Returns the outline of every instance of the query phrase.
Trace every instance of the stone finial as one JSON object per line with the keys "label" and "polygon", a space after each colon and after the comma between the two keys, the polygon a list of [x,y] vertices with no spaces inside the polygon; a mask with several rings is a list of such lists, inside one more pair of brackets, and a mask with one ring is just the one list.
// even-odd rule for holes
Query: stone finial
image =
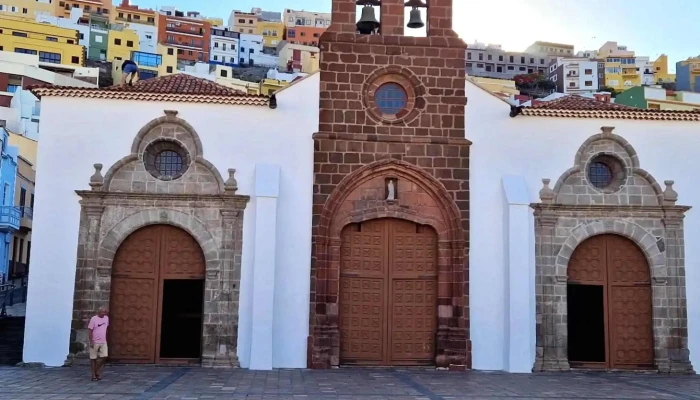
{"label": "stone finial", "polygon": [[602,126],[601,129],[603,136],[610,136],[615,128],[616,127],[606,126]]}
{"label": "stone finial", "polygon": [[236,182],[235,175],[236,169],[230,168],[229,170],[228,168],[229,176],[229,177],[225,183],[224,188],[225,192],[228,193],[235,194],[238,189],[237,180]]}
{"label": "stone finial", "polygon": [[89,186],[90,185],[92,189],[93,190],[98,191],[102,189],[104,183],[104,179],[101,173],[101,171],[103,167],[103,165],[99,163],[95,163],[97,164],[94,164],[95,172],[90,178]]}
{"label": "stone finial", "polygon": [[664,181],[665,185],[667,185],[663,193],[664,198],[662,202],[666,205],[674,205],[678,199],[678,194],[673,188],[674,181],[672,180],[668,180]]}
{"label": "stone finial", "polygon": [[169,117],[176,117],[178,113],[178,111],[176,110],[164,110],[164,113]]}
{"label": "stone finial", "polygon": [[543,188],[540,190],[539,195],[542,202],[543,203],[551,203],[554,201],[555,195],[554,191],[549,187],[550,179],[546,178],[542,179],[543,184]]}

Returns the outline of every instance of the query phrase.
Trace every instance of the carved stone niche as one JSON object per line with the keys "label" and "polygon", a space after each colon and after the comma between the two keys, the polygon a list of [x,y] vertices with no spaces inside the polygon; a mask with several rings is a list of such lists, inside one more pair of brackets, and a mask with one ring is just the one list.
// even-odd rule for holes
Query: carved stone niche
{"label": "carved stone niche", "polygon": [[156,224],[172,225],[185,231],[194,238],[201,248],[206,268],[201,362],[203,366],[235,367],[239,365],[237,354],[237,337],[242,229],[244,211],[250,197],[236,194],[237,186],[234,169],[230,169],[228,180],[224,180],[216,168],[204,158],[201,140],[192,126],[176,116],[177,111],[165,111],[165,116],[155,119],[142,128],[135,137],[130,153],[110,167],[103,178],[101,164],[95,164],[95,172],[89,180],[90,190],[79,190],[81,212],[73,313],[68,363],[87,361],[88,332],[87,327],[89,320],[100,306],[109,306],[111,300],[112,263],[120,245],[130,234],[143,227]]}
{"label": "carved stone niche", "polygon": [[654,352],[654,368],[663,373],[690,373],[694,370],[689,359],[687,332],[687,315],[683,219],[690,207],[676,205],[678,195],[672,187],[674,181],[665,181],[666,189],[662,190],[653,176],[641,168],[638,154],[627,140],[613,133],[613,127],[601,127],[601,133],[592,136],[584,142],[576,153],[573,166],[559,177],[553,189],[549,187],[550,179],[544,179],[540,197],[541,202],[532,204],[535,217],[536,260],[536,359],[533,371],[560,371],[569,369],[568,348],[567,288],[569,260],[578,246],[592,236],[607,234],[623,236],[635,243],[645,256],[650,270]]}

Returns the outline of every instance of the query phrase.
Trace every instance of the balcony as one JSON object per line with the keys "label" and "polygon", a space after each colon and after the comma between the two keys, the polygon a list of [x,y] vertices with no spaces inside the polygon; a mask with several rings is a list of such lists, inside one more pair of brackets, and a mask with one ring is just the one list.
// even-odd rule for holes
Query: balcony
{"label": "balcony", "polygon": [[117,21],[132,23],[142,24],[155,26],[155,19],[154,21],[150,21],[142,19],[137,19],[126,17],[120,17],[118,16],[114,19]]}
{"label": "balcony", "polygon": [[192,31],[188,29],[181,28],[175,27],[166,27],[166,31],[175,33],[192,35],[199,36],[203,36],[204,34],[203,30],[201,27],[200,29],[196,31]]}
{"label": "balcony", "polygon": [[18,230],[20,226],[21,212],[19,207],[13,206],[0,206],[0,232],[9,233]]}
{"label": "balcony", "polygon": [[572,77],[579,77],[579,76],[578,72],[575,72],[571,71],[566,74],[566,75],[567,78]]}
{"label": "balcony", "polygon": [[33,208],[25,206],[23,207],[19,207],[20,213],[20,230],[27,231],[32,230],[33,212]]}

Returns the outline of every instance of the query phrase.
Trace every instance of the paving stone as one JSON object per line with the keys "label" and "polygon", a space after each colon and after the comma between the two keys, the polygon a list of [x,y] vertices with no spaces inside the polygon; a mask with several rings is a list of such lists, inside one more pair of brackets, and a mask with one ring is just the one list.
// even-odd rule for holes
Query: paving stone
{"label": "paving stone", "polygon": [[558,373],[524,374],[489,373],[476,371],[452,372],[423,369],[382,368],[364,369],[360,368],[329,370],[296,370],[252,371],[240,369],[177,368],[142,366],[106,366],[103,381],[91,382],[89,369],[83,367],[43,369],[0,367],[0,400],[128,400],[205,400],[236,399],[259,400],[462,400],[497,400],[512,399],[525,400],[578,399],[603,400],[607,399],[628,400],[700,400],[700,376],[673,376],[650,374],[587,373],[576,372]]}

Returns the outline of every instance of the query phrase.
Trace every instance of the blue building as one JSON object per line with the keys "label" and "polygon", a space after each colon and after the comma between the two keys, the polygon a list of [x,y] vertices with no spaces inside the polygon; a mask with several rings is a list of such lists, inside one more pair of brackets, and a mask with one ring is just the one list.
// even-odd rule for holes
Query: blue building
{"label": "blue building", "polygon": [[700,92],[700,57],[695,58],[690,58],[686,60],[677,62],[676,67],[676,90],[681,91]]}
{"label": "blue building", "polygon": [[0,187],[2,187],[2,205],[0,205],[0,282],[3,283],[7,281],[9,272],[9,265],[10,243],[14,232],[18,230],[20,226],[21,211],[19,207],[15,206],[15,183],[18,165],[18,155],[19,151],[17,147],[8,145],[9,134],[4,128],[0,128],[1,137],[0,148]]}

